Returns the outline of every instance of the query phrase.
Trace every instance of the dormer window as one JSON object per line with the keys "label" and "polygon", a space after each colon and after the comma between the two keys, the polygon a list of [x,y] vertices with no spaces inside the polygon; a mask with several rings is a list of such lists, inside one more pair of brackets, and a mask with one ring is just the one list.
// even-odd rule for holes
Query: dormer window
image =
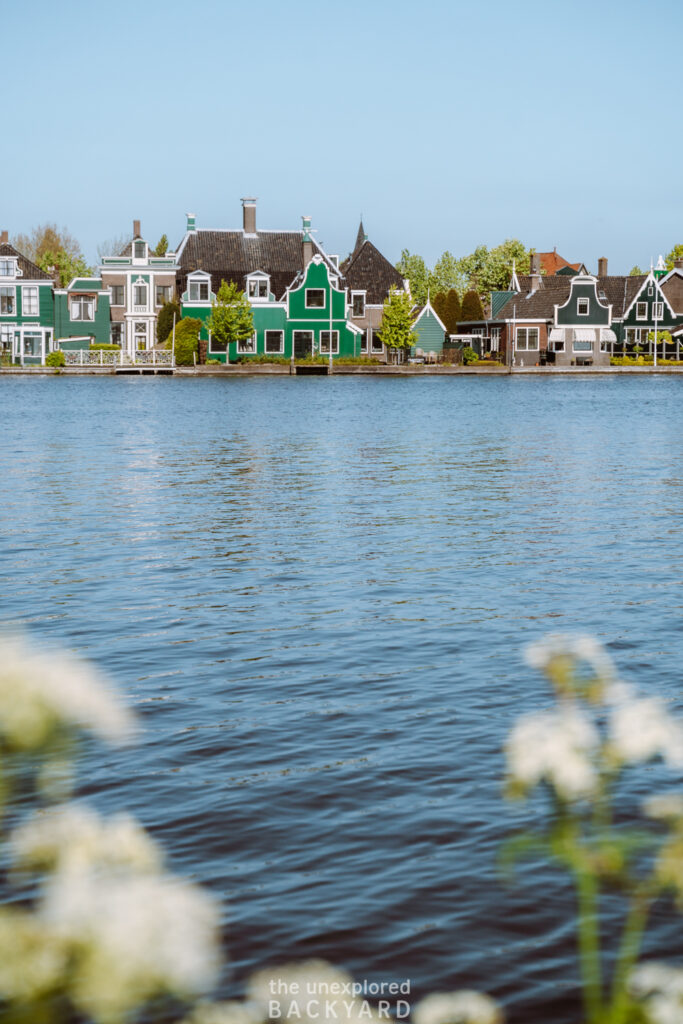
{"label": "dormer window", "polygon": [[134,258],[144,260],[146,256],[147,243],[143,241],[134,241]]}
{"label": "dormer window", "polygon": [[0,277],[16,277],[16,261],[12,259],[9,260],[5,259],[0,259]]}
{"label": "dormer window", "polygon": [[209,301],[209,283],[205,280],[195,280],[189,282],[189,301]]}
{"label": "dormer window", "polygon": [[269,295],[269,277],[264,274],[256,274],[251,276],[247,280],[247,296],[251,301],[256,300],[267,300]]}
{"label": "dormer window", "polygon": [[586,298],[579,298],[577,305],[577,311],[578,315],[584,316],[589,314],[589,300]]}
{"label": "dormer window", "polygon": [[363,291],[353,291],[351,294],[352,317],[357,318],[361,318],[365,316],[365,305],[366,293]]}

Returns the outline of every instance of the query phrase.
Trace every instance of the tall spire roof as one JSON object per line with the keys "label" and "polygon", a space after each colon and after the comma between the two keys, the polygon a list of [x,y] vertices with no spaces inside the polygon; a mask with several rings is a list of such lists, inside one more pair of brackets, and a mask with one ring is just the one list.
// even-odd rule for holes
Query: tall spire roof
{"label": "tall spire roof", "polygon": [[364,230],[363,222],[361,216],[359,227],[353,252],[354,256],[360,249],[367,240],[367,236]]}

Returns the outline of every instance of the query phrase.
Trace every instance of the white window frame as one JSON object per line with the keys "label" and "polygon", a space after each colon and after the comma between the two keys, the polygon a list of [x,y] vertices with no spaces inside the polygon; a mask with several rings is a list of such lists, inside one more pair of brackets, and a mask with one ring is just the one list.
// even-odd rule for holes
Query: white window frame
{"label": "white window frame", "polygon": [[[17,263],[16,259],[4,257],[0,259],[0,278],[16,278],[17,274]],[[7,269],[3,272],[3,267]]]}
{"label": "white window frame", "polygon": [[[264,353],[269,355],[282,354],[284,353],[284,330],[280,329],[268,329],[264,331]],[[278,333],[279,337],[279,346],[277,350],[271,349],[268,348],[268,335],[273,335]]]}
{"label": "white window frame", "polygon": [[379,336],[379,345],[375,341],[375,337],[380,334],[379,329],[377,328],[370,328],[371,333],[369,351],[373,353],[383,353],[384,349],[384,345]]}
{"label": "white window frame", "polygon": [[[125,284],[119,284],[115,285],[111,285],[110,288],[111,301],[111,306],[121,307],[125,307]],[[115,289],[121,289],[123,298],[121,302],[115,302]]]}
{"label": "white window frame", "polygon": [[257,353],[257,336],[255,331],[248,339],[242,339],[237,342],[237,354],[246,354],[251,355]]}
{"label": "white window frame", "polygon": [[[38,317],[40,314],[40,301],[39,286],[33,285],[28,286],[26,285],[22,287],[22,316],[31,317]],[[30,295],[35,298],[35,312],[29,312],[27,306],[33,304],[32,299],[26,298]]]}
{"label": "white window frame", "polygon": [[368,353],[368,330],[362,332],[360,342],[360,353]]}
{"label": "white window frame", "polygon": [[[118,344],[122,349],[125,341],[125,325],[122,321],[111,322],[110,329],[110,344]],[[118,329],[119,341],[114,341],[114,331],[116,327]]]}
{"label": "white window frame", "polygon": [[[70,320],[73,322],[94,322],[96,313],[96,297],[91,294],[89,295],[72,295],[69,299],[69,308]],[[83,305],[87,303],[91,310],[91,316],[83,316]]]}
{"label": "white window frame", "polygon": [[[517,327],[515,333],[515,350],[523,352],[540,351],[540,331],[539,327]],[[533,346],[529,345],[529,334],[535,331],[536,344]],[[524,338],[524,344],[520,344],[520,338],[523,332]]]}
{"label": "white window frame", "polygon": [[651,305],[653,305],[652,318],[654,320],[659,320],[663,319],[664,313],[664,303],[656,301]]}
{"label": "white window frame", "polygon": [[0,326],[0,352],[8,350],[12,352],[14,344],[15,325],[12,325],[5,324]]}
{"label": "white window frame", "polygon": [[[155,304],[157,307],[161,307],[167,302],[171,301],[173,294],[173,286],[166,284],[163,285],[157,284],[154,286],[155,290]],[[161,302],[159,299],[159,289],[164,289],[168,294],[168,298],[164,298]]]}
{"label": "white window frame", "polygon": [[[270,281],[269,277],[263,274],[257,274],[247,277],[247,297],[250,302],[268,301],[270,288]],[[258,293],[263,289],[263,294]]]}
{"label": "white window frame", "polygon": [[[0,316],[16,316],[17,303],[16,302],[16,286],[10,286],[0,285]],[[11,310],[3,312],[2,307],[2,299],[11,299]]]}
{"label": "white window frame", "polygon": [[572,352],[579,354],[594,353],[594,342],[573,340],[572,347]]}
{"label": "white window frame", "polygon": [[[141,312],[143,311],[147,311],[148,307],[149,286],[145,281],[133,282],[133,309]],[[142,301],[136,297],[142,292],[144,297]]]}
{"label": "white window frame", "polygon": [[[326,288],[305,288],[305,308],[308,309],[324,310],[326,307]],[[313,292],[318,293],[322,293],[323,299],[322,305],[312,305],[309,301],[309,294]]]}
{"label": "white window frame", "polygon": [[[319,340],[319,350],[321,354],[329,355],[329,337],[330,331],[327,329],[320,331]],[[339,330],[332,330],[332,355],[339,354]],[[325,347],[323,341],[323,335],[327,335],[328,339]]]}
{"label": "white window frame", "polygon": [[[366,290],[353,290],[351,293],[351,317],[357,319],[361,319],[365,317],[366,295]],[[354,307],[354,301],[358,298],[362,299],[362,312],[356,314]]]}
{"label": "white window frame", "polygon": [[[42,331],[28,331],[22,332],[21,339],[21,349],[24,358],[31,358],[42,357],[44,340]],[[37,340],[39,351],[37,352],[33,351],[29,353],[26,349],[26,345],[30,338],[33,348]]]}
{"label": "white window frame", "polygon": [[648,305],[647,302],[636,302],[636,320],[647,320],[647,309]]}
{"label": "white window frame", "polygon": [[[143,241],[138,240],[133,242],[133,258],[136,260],[145,260],[148,258],[147,253],[147,243]],[[138,249],[142,246],[142,255],[138,255]]]}
{"label": "white window frame", "polygon": [[588,316],[590,312],[590,300],[586,297],[579,297],[577,300],[577,315],[582,316]]}
{"label": "white window frame", "polygon": [[491,329],[491,351],[499,351],[500,347],[501,328],[497,327]]}
{"label": "white window frame", "polygon": [[[133,321],[133,341],[134,351],[146,351],[148,347],[149,331],[149,326],[147,321]],[[144,338],[144,343],[142,347],[139,346],[139,341]]]}
{"label": "white window frame", "polygon": [[[200,278],[188,281],[188,303],[198,303],[210,301],[210,283],[208,279],[204,278]],[[206,298],[201,298],[201,288],[205,286],[207,293]],[[193,288],[197,289],[197,295],[193,296],[192,292]]]}

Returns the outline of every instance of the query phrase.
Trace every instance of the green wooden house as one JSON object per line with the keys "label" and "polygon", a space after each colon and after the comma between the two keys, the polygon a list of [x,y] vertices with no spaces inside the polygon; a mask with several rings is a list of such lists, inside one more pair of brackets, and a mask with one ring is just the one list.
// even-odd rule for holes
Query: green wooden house
{"label": "green wooden house", "polygon": [[108,344],[110,340],[110,293],[103,285],[101,278],[76,278],[65,288],[55,289],[54,296],[55,309],[54,318],[54,347],[61,349],[88,349],[91,344]]}
{"label": "green wooden house", "polygon": [[426,305],[422,307],[416,307],[413,312],[414,317],[413,324],[413,330],[417,336],[417,341],[410,351],[413,357],[421,353],[428,358],[433,352],[438,359],[442,355],[444,343],[447,333],[445,326],[433,308],[428,298]]}
{"label": "green wooden house", "polygon": [[43,363],[53,344],[54,319],[53,281],[49,274],[44,272],[9,243],[7,231],[3,231],[0,237],[0,351],[4,359],[19,365],[39,365]]}

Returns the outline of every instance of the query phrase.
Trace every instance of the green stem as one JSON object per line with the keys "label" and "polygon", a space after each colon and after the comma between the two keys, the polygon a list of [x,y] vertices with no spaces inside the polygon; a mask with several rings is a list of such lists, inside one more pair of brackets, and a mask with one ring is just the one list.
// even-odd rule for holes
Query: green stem
{"label": "green stem", "polygon": [[637,960],[650,907],[650,898],[641,890],[635,893],[630,905],[622,936],[614,972],[612,991],[612,1004],[610,1020],[614,1024],[619,1024],[624,1020],[628,1005],[627,983],[629,975]]}
{"label": "green stem", "polygon": [[598,907],[599,888],[597,878],[588,870],[579,866],[575,866],[578,902],[578,947],[585,1008],[588,1024],[600,1024],[602,1017],[602,988]]}

